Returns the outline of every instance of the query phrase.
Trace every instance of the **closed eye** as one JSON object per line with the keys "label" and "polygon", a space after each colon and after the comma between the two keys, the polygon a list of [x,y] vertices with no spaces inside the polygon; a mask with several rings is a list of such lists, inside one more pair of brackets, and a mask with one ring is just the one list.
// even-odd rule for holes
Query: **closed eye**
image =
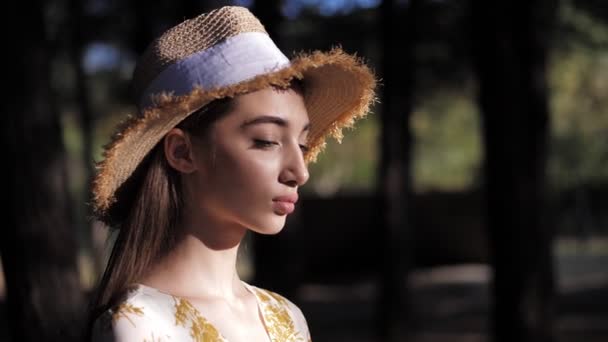
{"label": "closed eye", "polygon": [[267,149],[272,147],[279,144],[278,143],[278,142],[271,141],[259,139],[253,139],[255,149],[256,148]]}
{"label": "closed eye", "polygon": [[[266,149],[279,145],[279,143],[278,142],[260,139],[253,139],[254,145],[255,148]],[[302,144],[299,145],[299,146],[303,154],[306,154],[310,150],[309,146]]]}

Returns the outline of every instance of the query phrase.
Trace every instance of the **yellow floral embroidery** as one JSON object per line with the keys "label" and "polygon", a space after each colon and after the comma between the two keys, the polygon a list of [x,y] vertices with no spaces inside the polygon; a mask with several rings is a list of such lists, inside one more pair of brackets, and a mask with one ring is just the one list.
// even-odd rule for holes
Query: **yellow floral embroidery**
{"label": "yellow floral embroidery", "polygon": [[285,298],[273,292],[266,290],[257,290],[256,292],[258,297],[262,303],[264,313],[263,314],[267,327],[266,327],[270,335],[273,342],[288,342],[305,341],[304,339],[296,329],[293,321],[288,311],[288,303]]}
{"label": "yellow floral embroidery", "polygon": [[144,313],[142,308],[134,306],[133,304],[127,303],[122,303],[116,307],[113,311],[112,316],[112,321],[115,322],[122,317],[126,318],[134,327],[135,325],[129,317],[129,314],[134,314],[138,316],[143,316]]}
{"label": "yellow floral embroidery", "polygon": [[190,323],[190,335],[193,337],[194,341],[201,342],[214,342],[223,340],[219,333],[213,325],[200,315],[199,311],[188,301],[182,298],[178,298],[174,297],[175,303],[175,324],[179,326],[188,327],[188,323]]}

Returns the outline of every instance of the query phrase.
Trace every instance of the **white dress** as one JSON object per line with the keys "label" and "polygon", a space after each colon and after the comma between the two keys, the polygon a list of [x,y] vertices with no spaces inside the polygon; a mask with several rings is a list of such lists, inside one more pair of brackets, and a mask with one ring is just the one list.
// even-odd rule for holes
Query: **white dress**
{"label": "white dress", "polygon": [[[123,301],[113,308],[106,311],[96,320],[93,328],[92,341],[96,342],[167,341],[228,342],[214,326],[186,299],[168,294],[148,286],[139,284],[134,288],[130,290]],[[300,309],[294,304],[285,298],[273,292],[255,287],[243,282],[246,288],[255,295],[264,325],[272,342],[279,342],[296,341],[309,342],[311,339],[306,321]]]}

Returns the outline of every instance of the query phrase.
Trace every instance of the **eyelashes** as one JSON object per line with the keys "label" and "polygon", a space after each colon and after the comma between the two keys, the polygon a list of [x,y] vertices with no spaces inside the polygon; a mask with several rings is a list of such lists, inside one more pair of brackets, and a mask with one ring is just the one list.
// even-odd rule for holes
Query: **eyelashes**
{"label": "eyelashes", "polygon": [[[254,147],[255,148],[267,150],[279,145],[279,143],[275,141],[272,141],[260,139],[253,139]],[[299,146],[301,150],[303,153],[307,153],[309,151],[309,147],[306,145],[300,144]]]}
{"label": "eyelashes", "polygon": [[278,146],[279,145],[278,142],[271,141],[259,139],[253,139],[254,145],[255,148],[266,149],[268,149],[274,146]]}

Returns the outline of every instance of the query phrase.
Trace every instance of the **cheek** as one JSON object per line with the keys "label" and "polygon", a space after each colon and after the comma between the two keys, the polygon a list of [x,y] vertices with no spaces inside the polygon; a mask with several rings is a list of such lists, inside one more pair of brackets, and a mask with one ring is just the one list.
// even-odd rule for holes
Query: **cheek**
{"label": "cheek", "polygon": [[212,167],[212,185],[218,191],[226,195],[230,195],[242,197],[249,196],[261,191],[268,192],[271,185],[278,180],[278,176],[277,169],[278,161],[268,157],[263,151],[222,149],[217,151],[214,165]]}

